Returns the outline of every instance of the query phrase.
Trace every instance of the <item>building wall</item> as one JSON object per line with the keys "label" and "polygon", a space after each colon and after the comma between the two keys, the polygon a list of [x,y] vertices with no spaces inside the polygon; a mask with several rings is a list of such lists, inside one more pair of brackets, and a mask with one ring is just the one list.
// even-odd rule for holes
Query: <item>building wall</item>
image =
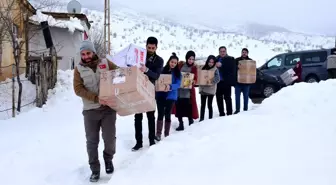
{"label": "building wall", "polygon": [[[33,14],[19,4],[18,3],[13,6],[12,5],[8,5],[7,3],[11,3],[13,1],[4,0],[0,0],[0,5],[6,7],[12,11],[13,13],[12,19],[18,31],[18,38],[22,38],[21,56],[19,66],[21,67],[20,72],[21,75],[25,70],[25,64],[26,66],[25,59],[26,45],[24,44],[27,38],[25,33],[26,27],[24,15],[25,11],[27,13],[26,16],[30,16]],[[0,45],[2,52],[0,60],[0,81],[2,81],[13,76],[12,70],[11,66],[15,63],[13,51],[13,44],[9,34],[8,36],[8,32],[4,31],[5,34]],[[6,29],[13,29],[11,28],[7,28],[6,26]]]}
{"label": "building wall", "polygon": [[[80,44],[83,39],[83,33],[77,30],[72,33],[68,31],[68,28],[50,27],[50,30],[53,41],[55,47],[57,52],[57,56],[62,57],[62,59],[58,61],[58,69],[62,70],[66,70],[71,69],[72,57],[77,65],[80,59],[79,48]],[[31,39],[29,43],[29,56],[40,56],[41,53],[49,54],[49,49],[46,49],[46,46],[42,31],[38,31],[40,32],[30,35]]]}

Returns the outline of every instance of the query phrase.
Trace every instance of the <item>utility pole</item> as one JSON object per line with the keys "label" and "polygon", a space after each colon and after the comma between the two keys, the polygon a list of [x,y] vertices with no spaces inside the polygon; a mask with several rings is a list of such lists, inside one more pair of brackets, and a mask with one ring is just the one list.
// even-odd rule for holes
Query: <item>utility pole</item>
{"label": "utility pole", "polygon": [[110,0],[105,0],[104,9],[104,41],[105,41],[104,46],[104,50],[109,56],[111,53],[111,49],[110,30]]}

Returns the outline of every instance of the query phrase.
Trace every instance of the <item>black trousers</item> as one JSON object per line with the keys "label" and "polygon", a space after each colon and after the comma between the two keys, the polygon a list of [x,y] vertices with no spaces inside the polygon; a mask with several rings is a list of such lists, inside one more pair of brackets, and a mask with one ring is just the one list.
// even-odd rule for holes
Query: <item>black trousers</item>
{"label": "black trousers", "polygon": [[208,106],[209,115],[209,119],[212,119],[213,115],[213,109],[212,104],[214,96],[215,95],[201,95],[201,104],[200,115],[200,119],[203,120],[204,118],[205,110],[206,102]]}
{"label": "black trousers", "polygon": [[[143,114],[141,113],[137,114],[135,114],[135,136],[137,143],[142,144],[143,140],[142,130],[142,126]],[[148,125],[149,133],[148,137],[150,141],[154,141],[155,137],[155,111],[150,111],[152,112],[146,112],[148,121]]]}
{"label": "black trousers", "polygon": [[157,101],[158,118],[158,121],[163,121],[164,118],[166,122],[171,122],[171,115],[172,107],[175,101],[173,100],[168,100],[165,98],[158,98]]}
{"label": "black trousers", "polygon": [[232,115],[232,104],[231,91],[231,87],[233,87],[222,82],[222,81],[217,84],[216,98],[218,109],[220,116],[224,116],[225,115],[224,106],[224,101],[222,100],[225,100],[227,115]]}

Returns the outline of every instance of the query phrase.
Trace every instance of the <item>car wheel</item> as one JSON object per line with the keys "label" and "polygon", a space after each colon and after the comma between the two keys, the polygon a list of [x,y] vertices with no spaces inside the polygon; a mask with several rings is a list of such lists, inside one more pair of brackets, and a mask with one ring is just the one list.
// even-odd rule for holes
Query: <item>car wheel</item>
{"label": "car wheel", "polygon": [[309,83],[314,83],[319,81],[317,77],[315,76],[310,76],[306,78],[306,82]]}
{"label": "car wheel", "polygon": [[263,90],[263,94],[265,98],[267,98],[271,96],[271,95],[275,93],[275,87],[272,85],[265,85],[265,86]]}

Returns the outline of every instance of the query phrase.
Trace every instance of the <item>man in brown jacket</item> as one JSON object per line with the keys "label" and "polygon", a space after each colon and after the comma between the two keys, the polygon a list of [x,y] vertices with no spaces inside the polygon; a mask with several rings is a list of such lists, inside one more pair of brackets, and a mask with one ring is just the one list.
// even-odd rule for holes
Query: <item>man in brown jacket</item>
{"label": "man in brown jacket", "polygon": [[92,172],[90,179],[91,182],[95,182],[99,180],[100,176],[100,164],[98,154],[99,137],[100,127],[102,130],[102,137],[104,141],[104,147],[103,156],[105,163],[105,169],[107,174],[113,174],[114,168],[112,160],[115,153],[116,141],[116,113],[114,110],[107,106],[107,103],[113,105],[116,101],[107,102],[101,101],[98,97],[99,91],[100,73],[104,71],[116,69],[118,67],[105,59],[99,59],[96,53],[93,43],[87,40],[86,40],[81,43],[80,50],[81,60],[74,70],[74,75],[73,84],[76,95],[82,98],[83,104],[83,109],[84,123],[86,135],[86,144],[90,167]]}

